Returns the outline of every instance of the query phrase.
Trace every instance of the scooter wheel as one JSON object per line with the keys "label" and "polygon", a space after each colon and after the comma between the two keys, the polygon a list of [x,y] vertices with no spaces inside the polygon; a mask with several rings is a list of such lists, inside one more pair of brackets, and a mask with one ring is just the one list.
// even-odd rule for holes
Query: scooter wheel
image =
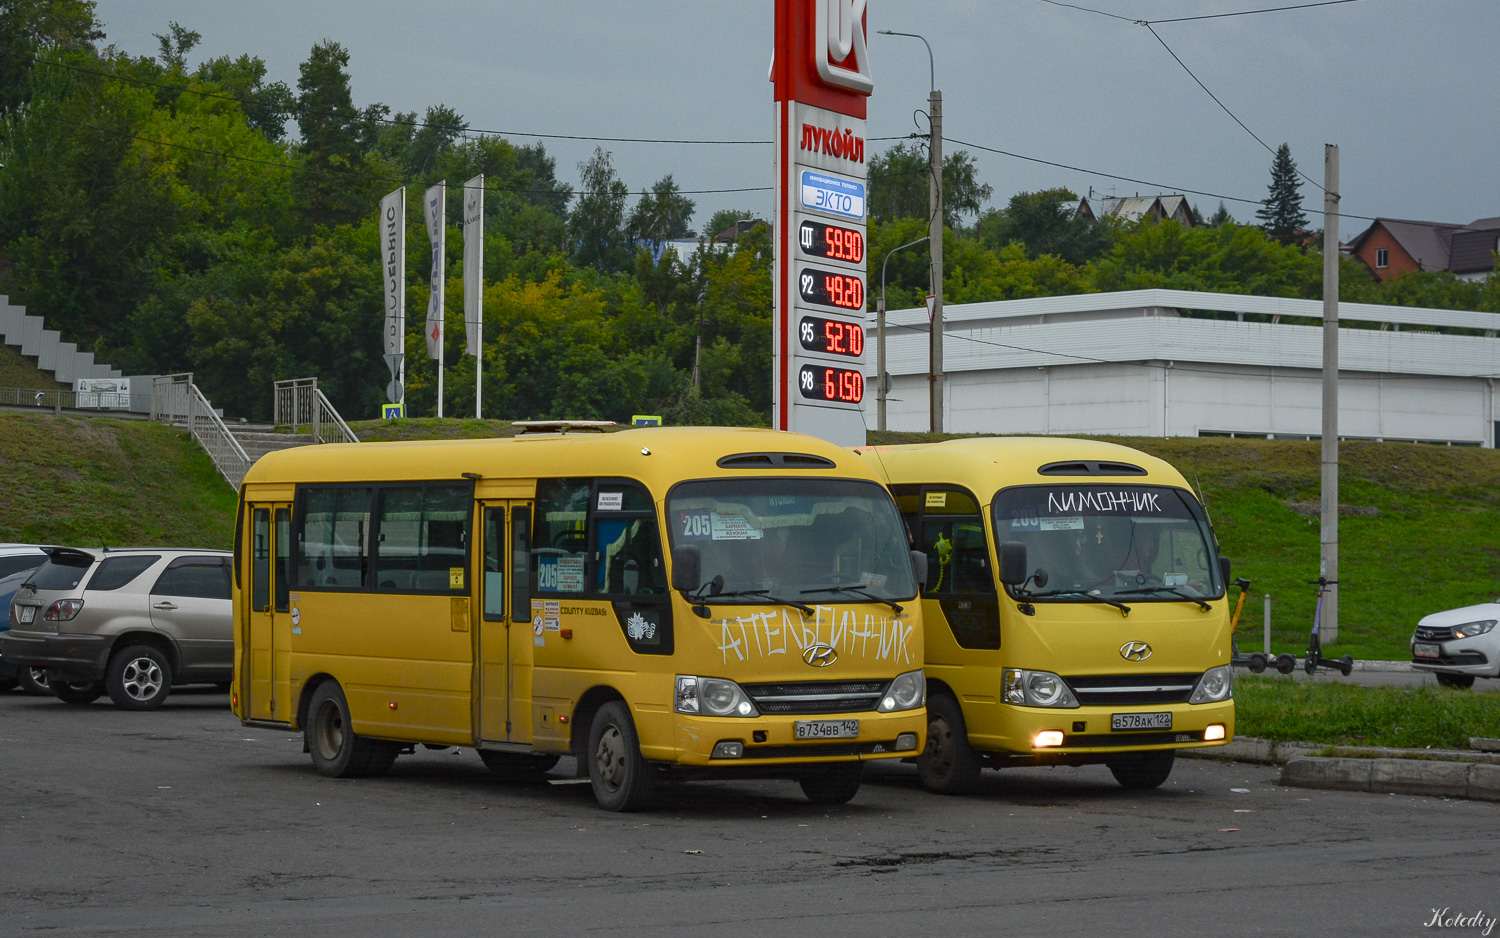
{"label": "scooter wheel", "polygon": [[1353,660],[1351,656],[1345,655],[1339,660],[1339,669],[1344,676],[1348,676],[1352,673]]}
{"label": "scooter wheel", "polygon": [[1250,672],[1258,674],[1264,672],[1267,667],[1267,660],[1264,654],[1258,653],[1252,653],[1248,659],[1247,665]]}
{"label": "scooter wheel", "polygon": [[1277,656],[1275,663],[1276,670],[1282,674],[1290,674],[1296,669],[1296,657],[1289,653],[1283,653]]}
{"label": "scooter wheel", "polygon": [[1316,652],[1310,650],[1304,659],[1303,667],[1305,672],[1309,675],[1313,675],[1316,670],[1319,656]]}

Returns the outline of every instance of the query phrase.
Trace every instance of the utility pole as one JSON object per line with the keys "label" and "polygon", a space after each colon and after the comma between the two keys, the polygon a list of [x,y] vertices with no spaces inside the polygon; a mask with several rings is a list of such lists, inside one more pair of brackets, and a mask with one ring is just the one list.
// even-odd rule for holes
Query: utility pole
{"label": "utility pole", "polygon": [[1339,189],[1339,148],[1335,145],[1325,145],[1325,177],[1323,265],[1323,341],[1321,544],[1320,576],[1336,583],[1324,594],[1320,633],[1323,644],[1334,644],[1338,637],[1338,533],[1339,511],[1338,418],[1338,313],[1340,245],[1338,233]]}
{"label": "utility pole", "polygon": [[934,88],[930,92],[929,116],[930,128],[930,220],[929,243],[931,262],[931,288],[934,296],[930,332],[930,421],[932,433],[941,433],[944,429],[943,409],[944,405],[943,342],[945,330],[943,320],[943,275],[942,106],[942,92]]}
{"label": "utility pole", "polygon": [[927,235],[892,249],[887,253],[882,263],[881,287],[877,302],[877,428],[883,431],[887,429],[887,410],[888,384],[886,368],[886,278],[889,261],[896,252],[930,240]]}

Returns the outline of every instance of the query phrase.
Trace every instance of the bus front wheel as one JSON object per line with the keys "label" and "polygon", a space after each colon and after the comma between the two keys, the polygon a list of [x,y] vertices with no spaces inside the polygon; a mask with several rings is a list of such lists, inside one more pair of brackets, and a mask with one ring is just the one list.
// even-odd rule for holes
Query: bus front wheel
{"label": "bus front wheel", "polygon": [[1175,750],[1161,750],[1133,754],[1108,763],[1109,768],[1119,784],[1128,789],[1148,789],[1157,788],[1165,782],[1173,769],[1175,754]]}
{"label": "bus front wheel", "polygon": [[330,679],[317,687],[310,701],[305,736],[315,769],[324,776],[345,778],[379,776],[390,770],[400,748],[391,743],[364,738],[353,732],[347,700],[338,684]]}
{"label": "bus front wheel", "polygon": [[931,698],[928,705],[928,731],[926,747],[917,760],[919,777],[924,787],[936,793],[949,794],[961,794],[973,791],[978,784],[981,767],[980,757],[968,743],[966,727],[960,705],[954,698],[944,693],[938,693]]}
{"label": "bus front wheel", "polygon": [[589,736],[589,778],[597,801],[601,807],[611,811],[635,811],[649,804],[655,784],[654,770],[641,754],[638,736],[626,703],[617,700],[604,704],[594,715]]}
{"label": "bus front wheel", "polygon": [[830,764],[825,771],[803,775],[798,782],[808,800],[814,804],[827,805],[845,804],[855,796],[861,786],[864,766],[861,762]]}

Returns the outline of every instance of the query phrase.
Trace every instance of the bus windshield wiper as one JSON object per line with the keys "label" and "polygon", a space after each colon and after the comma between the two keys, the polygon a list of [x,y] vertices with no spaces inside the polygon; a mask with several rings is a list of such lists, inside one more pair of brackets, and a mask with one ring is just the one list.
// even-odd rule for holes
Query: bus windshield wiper
{"label": "bus windshield wiper", "polygon": [[878,596],[861,587],[851,586],[830,586],[801,590],[799,594],[804,595],[823,593],[846,592],[861,596],[873,601],[888,605],[898,614],[903,613],[903,607],[895,601]]}
{"label": "bus windshield wiper", "polygon": [[1210,611],[1212,607],[1202,598],[1193,596],[1174,587],[1161,585],[1115,590],[1116,595],[1138,595],[1162,592],[1174,595],[1185,601],[1195,602],[1205,611]]}
{"label": "bus windshield wiper", "polygon": [[1055,589],[1038,592],[1028,592],[1024,594],[1026,599],[1042,598],[1064,596],[1077,596],[1087,601],[1110,605],[1120,609],[1123,615],[1128,615],[1131,611],[1130,607],[1121,602],[1079,589]]}
{"label": "bus windshield wiper", "polygon": [[[770,591],[765,589],[728,591],[716,593],[706,596],[700,595],[686,597],[698,604],[693,609],[703,608],[706,613],[708,603],[728,598],[759,597],[773,603],[789,606],[798,609],[808,616],[814,615],[816,611],[811,606],[795,600],[785,599],[770,595]],[[706,614],[700,613],[702,617],[707,618]]]}

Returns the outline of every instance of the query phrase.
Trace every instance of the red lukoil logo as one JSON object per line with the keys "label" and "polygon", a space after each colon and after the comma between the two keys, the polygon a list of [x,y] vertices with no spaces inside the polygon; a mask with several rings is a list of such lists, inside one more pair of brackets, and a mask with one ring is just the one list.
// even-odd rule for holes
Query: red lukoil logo
{"label": "red lukoil logo", "polygon": [[867,0],[818,0],[815,12],[813,53],[818,75],[825,83],[867,95],[873,92],[873,81],[870,73],[866,37],[866,14]]}

